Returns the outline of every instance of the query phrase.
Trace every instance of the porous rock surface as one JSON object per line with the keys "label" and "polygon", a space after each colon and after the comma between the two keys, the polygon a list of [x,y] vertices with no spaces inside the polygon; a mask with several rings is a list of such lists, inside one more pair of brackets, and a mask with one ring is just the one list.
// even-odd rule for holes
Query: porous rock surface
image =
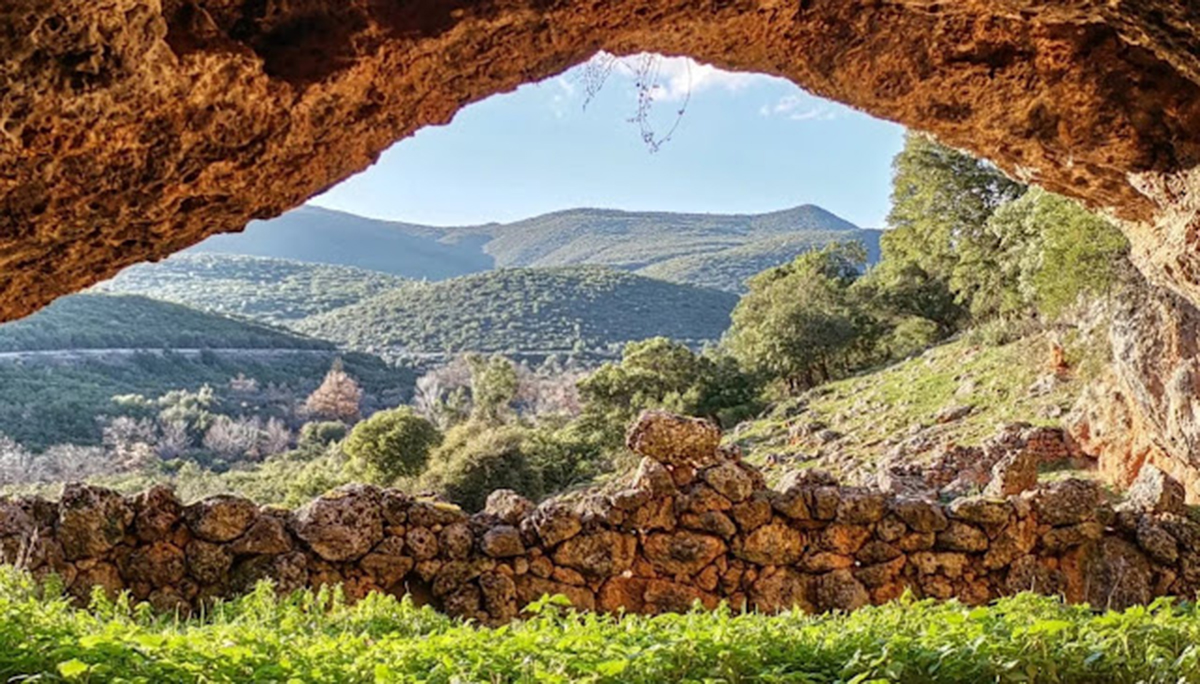
{"label": "porous rock surface", "polygon": [[446,503],[412,499],[397,491],[359,485],[341,488],[295,512],[256,507],[237,497],[222,497],[184,507],[163,487],[132,498],[87,485],[71,485],[59,503],[35,498],[0,499],[0,553],[42,577],[56,572],[75,596],[88,597],[95,586],[111,592],[124,590],[162,610],[191,610],[217,598],[246,592],[260,579],[272,579],[280,591],[340,583],[352,601],[371,592],[408,593],[447,612],[493,624],[517,617],[524,606],[545,594],[563,594],[579,609],[647,613],[688,610],[696,602],[711,608],[725,600],[737,610],[847,610],[888,601],[909,590],[922,597],[955,598],[974,604],[1028,589],[1102,607],[1123,607],[1168,594],[1191,596],[1200,586],[1200,526],[1182,510],[1182,487],[1162,471],[1148,472],[1129,501],[1113,508],[1094,481],[1066,480],[1005,497],[963,496],[945,504],[919,496],[837,485],[829,476],[806,471],[787,478],[781,491],[767,489],[757,470],[711,442],[711,426],[652,411],[643,415],[631,435],[657,434],[639,471],[669,474],[671,484],[649,477],[632,478],[627,489],[532,505],[511,492],[494,493],[484,511],[471,516]]}
{"label": "porous rock surface", "polygon": [[1200,8],[1175,0],[894,0],[868,3],[839,0],[618,0],[603,3],[572,0],[318,0],[243,2],[224,0],[10,0],[0,5],[0,321],[19,317],[138,261],[161,258],[214,233],[241,230],[249,219],[273,217],[371,164],[386,147],[424,126],[445,124],[466,104],[560,72],[603,49],[622,55],[644,51],[689,55],[721,67],[783,76],[817,93],[921,130],[993,160],[1010,173],[1124,218],[1139,260],[1155,278],[1200,302],[1200,253],[1196,218],[1200,155]]}

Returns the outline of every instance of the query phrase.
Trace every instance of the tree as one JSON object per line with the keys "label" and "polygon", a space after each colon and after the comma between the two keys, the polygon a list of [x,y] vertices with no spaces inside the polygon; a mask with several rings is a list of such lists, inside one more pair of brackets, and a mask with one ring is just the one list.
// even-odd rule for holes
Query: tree
{"label": "tree", "polygon": [[312,416],[354,423],[359,418],[362,391],[357,382],[346,373],[339,357],[333,363],[322,383],[307,399],[304,405],[305,412]]}
{"label": "tree", "polygon": [[420,487],[439,493],[470,512],[482,509],[489,494],[496,489],[506,488],[514,490],[529,498],[539,498],[543,493],[543,484],[540,474],[529,458],[527,441],[530,435],[527,429],[514,425],[491,425],[478,421],[471,421],[455,427],[446,436],[445,442],[431,454],[429,467],[420,479]]}
{"label": "tree", "polygon": [[479,355],[468,355],[467,359],[471,370],[472,419],[495,424],[502,422],[512,411],[512,403],[518,394],[519,386],[517,371],[512,361],[500,355],[495,355],[487,359]]}
{"label": "tree", "polygon": [[1021,198],[997,210],[989,221],[989,228],[1002,246],[1002,267],[1012,285],[1008,310],[1034,310],[1044,317],[1055,317],[1082,296],[1099,296],[1109,291],[1124,267],[1128,265],[1128,241],[1111,222],[1084,209],[1072,200],[1035,188]]}
{"label": "tree", "polygon": [[930,137],[919,133],[908,133],[903,149],[894,160],[892,208],[886,221],[892,229],[881,237],[882,262],[893,262],[897,268],[913,263],[929,278],[940,280],[955,296],[956,302],[981,317],[993,313],[998,302],[987,297],[999,291],[994,280],[998,272],[999,240],[987,226],[990,216],[1000,207],[1025,193],[1025,186],[1010,180],[991,164],[940,144]]}
{"label": "tree", "polygon": [[853,305],[849,290],[865,260],[865,252],[860,244],[833,244],[801,254],[792,263],[770,269],[751,278],[747,283],[749,290],[732,312],[732,324],[723,343],[743,368],[763,378],[781,380],[792,393],[850,370],[849,356],[862,340],[862,331],[867,323]]}
{"label": "tree", "polygon": [[363,469],[372,481],[382,484],[390,483],[401,477],[418,475],[423,470],[431,450],[441,443],[442,435],[431,422],[419,416],[410,407],[401,407],[378,412],[369,418],[357,424],[348,437],[343,448],[346,454]]}

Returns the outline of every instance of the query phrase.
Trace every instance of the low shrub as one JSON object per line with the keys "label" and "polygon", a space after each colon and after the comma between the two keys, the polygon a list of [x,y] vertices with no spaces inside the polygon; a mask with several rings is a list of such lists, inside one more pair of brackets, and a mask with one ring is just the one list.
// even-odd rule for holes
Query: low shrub
{"label": "low shrub", "polygon": [[807,682],[1180,682],[1200,679],[1200,614],[1194,604],[1164,601],[1119,612],[1096,613],[1085,606],[1069,606],[1054,598],[1020,594],[985,608],[907,599],[847,615],[808,616],[800,613],[735,615],[725,610],[653,617],[582,614],[561,610],[561,599],[545,599],[533,605],[527,619],[494,630],[454,620],[406,600],[376,594],[350,607],[341,602],[337,591],[301,592],[280,600],[266,583],[247,597],[217,605],[201,618],[156,617],[147,607],[95,598],[90,610],[79,609],[53,590],[41,592],[25,574],[0,572],[0,675],[7,680],[177,682]]}

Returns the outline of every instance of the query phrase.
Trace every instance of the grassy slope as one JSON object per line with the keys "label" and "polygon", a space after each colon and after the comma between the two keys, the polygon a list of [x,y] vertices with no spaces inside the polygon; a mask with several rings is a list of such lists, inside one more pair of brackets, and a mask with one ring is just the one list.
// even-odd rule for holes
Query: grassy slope
{"label": "grassy slope", "polygon": [[468,350],[489,351],[570,350],[578,343],[589,349],[601,349],[662,334],[680,340],[713,340],[722,335],[737,297],[729,293],[664,282],[601,267],[569,267],[550,269],[504,269],[442,282],[398,288],[355,305],[299,322],[298,329],[315,336],[336,341],[358,350],[427,353]]}
{"label": "grassy slope", "polygon": [[[742,445],[751,460],[761,463],[778,462],[778,470],[802,464],[813,464],[853,480],[873,474],[880,457],[902,440],[925,436],[937,443],[975,445],[994,435],[1001,424],[1019,421],[1049,425],[1058,425],[1058,417],[1073,405],[1083,385],[1098,369],[1105,350],[1097,340],[1073,333],[1063,337],[1072,372],[1045,392],[1030,391],[1036,382],[1052,375],[1049,366],[1052,332],[1042,332],[999,346],[973,344],[969,337],[931,348],[915,358],[885,368],[821,386],[797,398],[779,403],[763,418],[741,425],[732,439]],[[843,436],[824,445],[817,436],[791,439],[790,427],[822,424]],[[968,405],[975,408],[967,417],[940,425],[935,418],[941,410]]]}
{"label": "grassy slope", "polygon": [[788,262],[807,250],[835,241],[858,240],[867,247],[871,264],[879,260],[879,231],[869,230],[835,231],[814,230],[808,233],[765,237],[751,242],[707,253],[691,254],[657,262],[639,270],[639,274],[655,278],[742,293],[746,291],[745,282],[749,277],[765,270]]}

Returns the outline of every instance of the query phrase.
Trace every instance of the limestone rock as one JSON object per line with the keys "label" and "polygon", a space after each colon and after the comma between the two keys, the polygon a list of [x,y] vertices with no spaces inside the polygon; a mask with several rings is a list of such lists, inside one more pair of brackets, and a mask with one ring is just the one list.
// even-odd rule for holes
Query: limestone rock
{"label": "limestone rock", "polygon": [[728,461],[706,469],[702,472],[706,482],[717,492],[735,504],[747,499],[752,493],[754,485],[752,477],[736,463]]}
{"label": "limestone rock", "polygon": [[721,436],[718,427],[704,420],[684,417],[661,411],[644,411],[630,429],[625,440],[629,449],[640,455],[656,460],[665,465],[703,467],[716,464],[721,460],[718,450]]}
{"label": "limestone rock", "polygon": [[637,490],[647,493],[651,496],[672,495],[677,488],[671,473],[659,460],[646,456],[641,460],[633,478],[632,487]]}
{"label": "limestone rock", "polygon": [[196,537],[210,542],[221,543],[231,541],[244,533],[258,515],[258,506],[246,498],[223,494],[207,498],[186,507],[183,512],[183,518],[188,527]]}
{"label": "limestone rock", "polygon": [[719,556],[726,552],[726,545],[720,538],[689,531],[680,531],[672,534],[662,533],[648,535],[643,542],[646,557],[657,569],[669,575],[692,575],[697,573]]}
{"label": "limestone rock", "polygon": [[846,612],[855,610],[869,603],[869,597],[863,585],[856,579],[851,571],[844,569],[827,573],[817,578],[815,587],[816,607],[820,610],[838,610]]}
{"label": "limestone rock", "polygon": [[796,563],[801,557],[805,549],[805,537],[801,532],[781,523],[772,523],[756,529],[745,537],[740,544],[735,543],[733,551],[734,555],[747,561],[763,565],[790,565]]}
{"label": "limestone rock", "polygon": [[924,499],[898,497],[891,501],[890,508],[906,525],[917,532],[938,532],[944,530],[948,525],[948,521],[941,507],[934,503]]}
{"label": "limestone rock", "polygon": [[1071,525],[1093,519],[1097,508],[1103,502],[1103,493],[1099,485],[1092,481],[1073,478],[1053,483],[1037,492],[1033,500],[1035,509],[1039,522],[1053,526],[1062,526]]}
{"label": "limestone rock", "polygon": [[1181,515],[1186,513],[1185,494],[1184,485],[1152,464],[1144,464],[1128,492],[1128,500],[1138,510],[1154,513],[1168,513]]}
{"label": "limestone rock", "polygon": [[158,483],[134,498],[132,508],[134,512],[134,528],[138,538],[144,541],[157,541],[167,537],[181,517],[182,507],[172,488]]}
{"label": "limestone rock", "polygon": [[112,490],[76,483],[65,485],[59,504],[58,536],[67,559],[71,560],[101,557],[124,538],[127,528],[133,520],[134,515],[120,495]]}
{"label": "limestone rock", "polygon": [[610,531],[601,531],[575,536],[565,541],[557,548],[553,556],[555,564],[573,568],[590,577],[609,577],[625,571],[633,566],[638,541],[634,537]]}
{"label": "limestone rock", "polygon": [[582,529],[582,524],[577,514],[569,507],[559,502],[549,501],[538,507],[529,519],[535,531],[545,545],[554,546],[578,534]]}
{"label": "limestone rock", "polygon": [[293,546],[292,538],[287,529],[285,520],[280,516],[272,514],[258,516],[250,526],[245,533],[235,540],[230,546],[230,551],[236,555],[255,554],[271,555],[285,553],[292,550]]}
{"label": "limestone rock", "polygon": [[336,490],[311,502],[294,513],[293,523],[295,534],[323,559],[331,561],[345,561],[360,558],[383,539],[383,521],[378,490],[372,487],[358,486],[348,486]]}
{"label": "limestone rock", "polygon": [[525,549],[518,530],[510,525],[501,525],[489,529],[483,536],[481,542],[481,549],[486,555],[496,558],[503,558],[524,555]]}
{"label": "limestone rock", "polygon": [[484,513],[495,517],[510,526],[518,526],[523,518],[529,515],[535,508],[533,503],[513,490],[506,489],[494,490],[487,498]]}
{"label": "limestone rock", "polygon": [[201,584],[218,584],[223,580],[232,565],[233,558],[227,547],[197,539],[190,542],[185,548],[186,564],[188,574]]}
{"label": "limestone rock", "polygon": [[985,495],[992,497],[1004,497],[1013,496],[1036,487],[1038,482],[1040,458],[1033,450],[1020,449],[1001,458],[993,467],[991,473],[991,478],[984,491]]}

